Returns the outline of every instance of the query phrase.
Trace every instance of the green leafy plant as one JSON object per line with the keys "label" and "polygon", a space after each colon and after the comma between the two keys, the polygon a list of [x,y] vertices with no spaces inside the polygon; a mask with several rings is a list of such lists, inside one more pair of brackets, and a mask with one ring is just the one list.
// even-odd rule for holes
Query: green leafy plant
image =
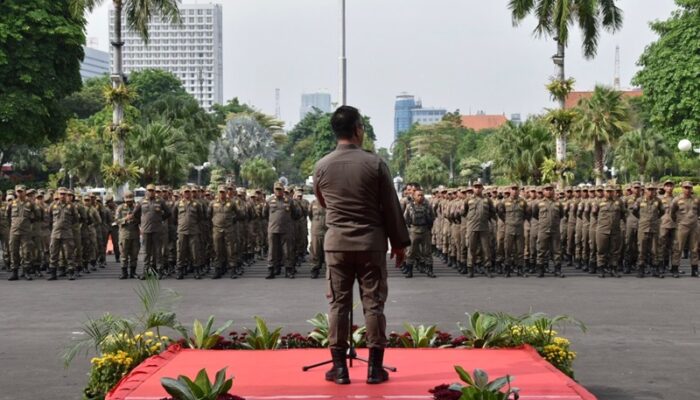
{"label": "green leafy plant", "polygon": [[575,83],[575,79],[571,78],[565,80],[553,79],[545,86],[554,100],[559,100],[564,99],[573,91]]}
{"label": "green leafy plant", "polygon": [[192,336],[187,340],[187,344],[190,348],[197,349],[210,349],[216,345],[220,339],[222,333],[232,325],[232,320],[225,321],[224,325],[213,331],[212,332],[212,327],[214,320],[214,316],[210,316],[204,326],[200,321],[195,319],[192,330]]}
{"label": "green leafy plant", "polygon": [[257,316],[254,317],[256,324],[255,329],[246,329],[248,335],[247,336],[244,343],[242,343],[242,347],[253,350],[274,350],[279,348],[281,332],[281,327],[271,331],[263,319]]}
{"label": "green leafy plant", "polygon": [[226,379],[226,367],[216,373],[215,382],[211,382],[205,369],[200,370],[194,380],[194,381],[184,375],[180,375],[177,379],[167,378],[161,378],[161,384],[166,391],[172,396],[174,400],[216,400],[228,393],[233,384],[233,377]]}
{"label": "green leafy plant", "polygon": [[476,311],[472,314],[466,312],[467,318],[467,322],[464,326],[460,323],[457,324],[460,331],[467,339],[473,348],[479,348],[502,347],[508,343],[508,327],[511,320],[504,315]]}
{"label": "green leafy plant", "polygon": [[[509,400],[511,397],[515,400],[519,399],[519,388],[511,387],[511,383],[515,378],[508,375],[501,377],[489,382],[488,374],[484,371],[480,369],[474,369],[473,373],[473,377],[460,366],[454,366],[460,378],[467,386],[455,385],[453,390],[458,388],[461,393],[460,400]],[[502,389],[507,386],[506,390],[502,392]]]}
{"label": "green leafy plant", "polygon": [[328,314],[324,313],[318,313],[315,317],[306,321],[313,326],[314,326],[314,330],[309,333],[308,337],[318,343],[323,347],[327,347],[329,344],[329,337],[330,327]]}
{"label": "green leafy plant", "polygon": [[399,339],[403,348],[423,348],[432,347],[436,337],[436,325],[425,326],[423,325],[415,326],[408,323],[404,323],[404,326],[409,336],[400,336]]}
{"label": "green leafy plant", "polygon": [[101,170],[103,176],[103,180],[106,186],[111,187],[116,187],[129,182],[137,182],[141,174],[141,170],[139,166],[133,163],[132,163],[124,167],[112,164],[103,164]]}
{"label": "green leafy plant", "polygon": [[119,86],[115,87],[108,86],[104,88],[104,98],[108,103],[112,103],[124,105],[131,102],[136,98],[135,93],[129,90],[124,84],[120,84]]}

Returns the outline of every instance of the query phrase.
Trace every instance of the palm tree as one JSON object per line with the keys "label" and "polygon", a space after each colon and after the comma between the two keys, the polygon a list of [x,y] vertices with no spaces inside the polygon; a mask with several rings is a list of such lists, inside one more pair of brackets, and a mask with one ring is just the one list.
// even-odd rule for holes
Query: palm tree
{"label": "palm tree", "polygon": [[[122,49],[124,45],[122,38],[122,15],[126,14],[126,24],[129,29],[135,31],[147,44],[149,37],[148,24],[153,16],[158,15],[170,23],[180,23],[179,0],[112,0],[114,11],[114,27],[112,44],[114,51],[113,70],[111,75],[112,89],[118,89],[124,85],[124,77],[122,59]],[[125,168],[125,134],[121,127],[124,115],[124,102],[113,100],[113,117],[111,130],[114,134],[112,143],[113,157],[113,164]],[[85,11],[91,12],[106,0],[70,0],[73,13],[82,16]],[[117,197],[121,197],[124,187],[117,188]]]}
{"label": "palm tree", "polygon": [[624,170],[630,173],[637,173],[640,181],[644,182],[646,177],[650,176],[653,177],[657,174],[662,174],[672,156],[672,153],[668,145],[666,140],[662,134],[641,129],[637,129],[624,134],[620,139],[618,145],[615,150],[615,162],[620,170]]}
{"label": "palm tree", "polygon": [[415,136],[411,137],[410,146],[412,153],[418,156],[425,155],[432,155],[438,158],[448,167],[450,184],[454,179],[454,161],[458,147],[458,136],[460,132],[460,127],[449,121],[442,121],[437,124],[417,127]]}
{"label": "palm tree", "polygon": [[622,135],[631,130],[630,119],[630,109],[627,101],[622,97],[622,93],[613,89],[597,85],[591,98],[582,100],[579,104],[579,114],[573,129],[578,140],[587,148],[594,151],[594,170],[597,185],[602,184],[602,180],[605,154],[608,147],[615,144]]}
{"label": "palm tree", "polygon": [[152,122],[145,126],[138,126],[132,131],[130,151],[130,155],[137,165],[143,169],[143,177],[145,181],[150,182],[176,184],[183,178],[187,171],[189,163],[187,155],[191,153],[191,144],[184,132],[163,122]]}
{"label": "palm tree", "polygon": [[210,152],[210,158],[215,165],[238,172],[242,164],[249,159],[260,158],[270,161],[274,160],[277,153],[276,147],[272,132],[259,123],[253,114],[240,114],[228,120],[221,137],[211,145]]}
{"label": "palm tree", "polygon": [[[538,21],[533,33],[539,36],[551,37],[557,42],[557,53],[552,58],[554,63],[558,68],[558,82],[565,82],[565,52],[569,39],[569,30],[576,25],[581,29],[583,40],[582,46],[584,56],[590,59],[596,55],[601,27],[613,33],[622,27],[623,13],[614,0],[509,0],[509,8],[512,13],[513,24],[516,26],[531,13]],[[557,139],[556,154],[558,162],[566,159],[566,135],[559,135]],[[558,98],[560,107],[564,109],[565,97]]]}
{"label": "palm tree", "polygon": [[541,120],[532,119],[519,126],[510,123],[500,129],[494,136],[495,145],[494,160],[499,170],[513,182],[528,183],[538,183],[541,178],[540,168],[543,162],[552,155],[551,136],[546,126]]}

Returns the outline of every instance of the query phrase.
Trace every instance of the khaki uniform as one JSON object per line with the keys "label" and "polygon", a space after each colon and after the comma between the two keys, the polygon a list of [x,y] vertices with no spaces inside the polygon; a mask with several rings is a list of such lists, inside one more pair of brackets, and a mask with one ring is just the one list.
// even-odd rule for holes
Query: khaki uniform
{"label": "khaki uniform", "polygon": [[690,263],[691,267],[697,267],[699,263],[697,246],[698,240],[698,217],[700,214],[700,199],[693,196],[687,198],[682,195],[674,200],[671,207],[671,218],[677,225],[677,230],[675,244],[673,248],[672,266],[675,270],[679,267],[682,253],[687,248],[689,252]]}
{"label": "khaki uniform", "polygon": [[408,259],[409,271],[409,276],[412,276],[412,269],[419,264],[426,268],[429,277],[434,277],[433,270],[432,256],[430,242],[430,233],[435,217],[431,206],[424,200],[420,205],[414,201],[408,204],[404,213],[404,219],[408,227],[411,244],[411,251]]}
{"label": "khaki uniform", "polygon": [[120,259],[122,266],[123,275],[127,268],[129,272],[129,278],[134,278],[138,262],[138,256],[140,248],[139,226],[140,222],[135,215],[136,206],[132,203],[124,203],[118,206],[115,215],[115,221],[119,229],[119,235]]}
{"label": "khaki uniform", "polygon": [[325,262],[324,245],[324,238],[327,231],[326,218],[326,211],[316,199],[309,205],[308,216],[311,221],[311,253],[313,265],[312,271],[320,271]]}
{"label": "khaki uniform", "polygon": [[524,224],[530,217],[531,213],[527,201],[519,197],[517,198],[507,199],[499,203],[497,210],[498,216],[504,226],[504,234],[505,270],[506,276],[510,276],[512,269],[516,268],[519,275],[523,274],[525,239]]}
{"label": "khaki uniform", "polygon": [[9,243],[11,259],[11,268],[13,272],[21,270],[23,274],[28,275],[30,266],[32,250],[32,224],[34,220],[38,218],[38,209],[35,203],[28,199],[22,200],[17,199],[9,203],[5,211],[5,216],[10,222]]}
{"label": "khaki uniform", "polygon": [[580,198],[572,197],[565,202],[565,212],[567,224],[566,226],[567,234],[566,249],[567,261],[567,265],[571,266],[574,261],[578,261],[576,254],[576,247],[577,243],[576,232],[578,221],[578,206],[580,202]]}
{"label": "khaki uniform", "polygon": [[336,352],[344,352],[348,346],[347,340],[350,329],[348,315],[352,308],[353,287],[355,280],[359,282],[367,335],[367,344],[371,352],[386,347],[386,321],[383,309],[388,295],[386,262],[387,237],[394,249],[405,248],[411,243],[388,167],[376,154],[363,151],[360,147],[350,144],[338,144],[337,149],[316,163],[313,180],[315,193],[321,205],[327,208],[326,220],[328,227],[325,244],[330,294],[330,320],[329,347]]}
{"label": "khaki uniform", "polygon": [[11,262],[10,261],[10,246],[9,248],[10,224],[9,219],[4,211],[7,209],[8,203],[0,200],[0,210],[2,210],[0,213],[0,243],[1,249],[3,253],[4,269],[10,269]]}
{"label": "khaki uniform", "polygon": [[621,200],[603,199],[597,199],[592,206],[591,212],[596,218],[596,238],[597,266],[601,271],[602,277],[607,271],[607,269],[613,269],[619,273],[620,246],[618,245],[622,239],[621,226],[621,222],[626,218],[624,205]]}
{"label": "khaki uniform", "polygon": [[[491,273],[493,272],[491,254],[491,221],[496,211],[492,199],[481,196],[475,196],[464,202],[464,210],[466,210],[468,243],[470,257],[472,263],[475,263],[478,256],[480,255],[485,269]],[[469,266],[470,276],[473,276],[474,268],[473,264]]]}
{"label": "khaki uniform", "polygon": [[143,238],[143,243],[145,248],[144,267],[144,276],[147,268],[155,272],[159,263],[159,256],[158,249],[160,248],[159,243],[162,226],[162,222],[170,216],[170,211],[163,200],[159,199],[151,199],[145,198],[136,204],[134,215],[141,223],[141,231]]}
{"label": "khaki uniform", "polygon": [[295,221],[301,217],[301,210],[299,210],[295,201],[285,196],[272,196],[266,203],[262,214],[268,219],[268,243],[269,247],[268,260],[268,267],[269,273],[268,278],[272,278],[280,273],[282,267],[286,266],[285,273],[286,277],[293,278],[294,274],[294,268],[296,260],[294,252],[294,245],[290,239],[290,234],[295,228]]}
{"label": "khaki uniform", "polygon": [[662,273],[670,266],[673,251],[677,225],[675,221],[671,217],[671,209],[674,199],[673,195],[669,193],[665,195],[661,198],[662,207],[664,212],[661,219],[661,224],[659,232],[659,255]]}
{"label": "khaki uniform", "polygon": [[[637,217],[632,213],[628,213],[627,215],[625,227],[625,235],[624,242],[625,248],[623,255],[626,268],[625,272],[628,273],[629,268],[635,265],[638,265],[639,250],[638,245],[638,241],[639,233],[638,228],[639,222]],[[630,195],[624,198],[624,204],[626,209],[629,210],[634,207],[640,198],[639,196]]]}
{"label": "khaki uniform", "polygon": [[[235,235],[234,224],[237,218],[238,212],[235,203],[229,200],[222,201],[218,198],[209,204],[208,217],[211,220],[213,245],[216,261],[215,266],[216,272],[215,276],[219,276],[226,270],[227,266],[233,269],[236,265],[236,256]],[[237,277],[234,273],[231,277]]]}
{"label": "khaki uniform", "polygon": [[631,207],[631,213],[637,220],[638,235],[637,239],[638,247],[638,258],[639,276],[644,276],[645,267],[656,268],[659,263],[658,250],[657,252],[659,224],[664,211],[661,200],[656,197],[649,199],[645,197],[638,199]]}
{"label": "khaki uniform", "polygon": [[201,221],[205,216],[205,212],[200,201],[195,199],[187,200],[183,198],[177,204],[176,208],[174,209],[173,216],[177,224],[177,232],[178,236],[177,245],[177,265],[178,279],[182,279],[188,267],[190,266],[194,267],[196,280],[200,278],[200,269],[202,266],[203,258],[200,253],[203,241],[201,235]]}
{"label": "khaki uniform", "polygon": [[101,229],[102,224],[100,215],[95,206],[85,207],[87,217],[86,221],[82,226],[82,239],[83,249],[82,256],[83,268],[87,269],[88,264],[91,264],[93,270],[95,270],[97,259],[97,250],[99,246],[97,231]]}
{"label": "khaki uniform", "polygon": [[544,271],[551,260],[554,264],[555,268],[555,273],[561,274],[561,220],[564,214],[564,206],[561,201],[544,198],[532,204],[532,217],[538,221],[537,250],[537,262],[539,270],[539,276],[543,276]]}
{"label": "khaki uniform", "polygon": [[53,203],[48,210],[51,217],[50,250],[50,258],[51,272],[53,275],[59,267],[60,257],[61,253],[65,255],[67,264],[67,271],[72,274],[76,267],[76,261],[74,258],[75,253],[74,248],[74,232],[73,227],[80,219],[80,215],[74,204],[58,202]]}

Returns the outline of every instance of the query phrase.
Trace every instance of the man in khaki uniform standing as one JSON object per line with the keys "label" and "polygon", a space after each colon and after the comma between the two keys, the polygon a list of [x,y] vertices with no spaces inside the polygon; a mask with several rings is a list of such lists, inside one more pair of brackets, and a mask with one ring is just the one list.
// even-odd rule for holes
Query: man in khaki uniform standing
{"label": "man in khaki uniform standing", "polygon": [[675,245],[673,249],[673,256],[671,273],[674,278],[678,278],[681,255],[686,248],[688,249],[691,268],[691,277],[698,277],[698,217],[700,214],[700,200],[693,195],[693,184],[688,181],[682,182],[682,194],[673,201],[671,208],[671,217],[677,225],[677,231]]}
{"label": "man in khaki uniform standing", "polygon": [[19,279],[19,273],[20,267],[22,272],[22,277],[27,280],[32,280],[29,271],[31,260],[31,235],[32,223],[37,217],[37,208],[35,203],[27,198],[26,189],[22,184],[15,187],[16,199],[9,203],[5,211],[5,216],[10,222],[10,234],[11,274],[8,280],[15,281]]}
{"label": "man in khaki uniform standing", "polygon": [[201,273],[202,263],[204,258],[200,255],[202,242],[201,233],[201,220],[204,219],[205,212],[202,207],[202,203],[193,198],[193,192],[195,189],[185,186],[181,189],[182,197],[173,212],[173,216],[177,224],[178,241],[177,248],[177,274],[176,279],[183,280],[187,267],[191,265],[194,270],[194,279],[201,279]]}
{"label": "man in khaki uniform standing", "polygon": [[335,150],[316,163],[314,174],[314,190],[319,203],[327,209],[327,220],[328,230],[325,243],[328,277],[330,281],[330,324],[329,345],[333,361],[333,368],[326,373],[326,379],[341,384],[350,384],[346,359],[350,327],[349,314],[353,305],[352,299],[354,281],[359,282],[367,333],[367,344],[369,351],[367,383],[376,384],[388,380],[388,373],[383,369],[384,349],[386,345],[386,321],[383,308],[388,294],[386,263],[387,237],[391,243],[392,253],[398,266],[403,263],[405,249],[411,242],[388,167],[379,156],[363,150],[364,128],[362,117],[357,109],[349,106],[340,106],[331,117],[331,126],[338,143]]}
{"label": "man in khaki uniform standing", "polygon": [[476,261],[479,254],[483,262],[483,267],[489,277],[493,277],[493,271],[491,245],[491,220],[496,213],[496,210],[493,202],[490,198],[483,196],[483,186],[480,182],[476,182],[473,186],[474,192],[472,197],[463,204],[464,211],[467,221],[467,232],[469,253],[471,262],[468,268],[469,277],[473,279]]}
{"label": "man in khaki uniform standing", "polygon": [[671,218],[671,209],[674,199],[673,193],[674,185],[674,181],[666,180],[663,185],[664,193],[661,200],[664,211],[664,213],[661,219],[661,224],[659,234],[659,246],[660,270],[661,274],[665,273],[670,266],[673,251],[677,225],[675,221]]}
{"label": "man in khaki uniform standing", "polygon": [[600,277],[604,278],[607,272],[612,276],[621,277],[619,261],[620,257],[620,246],[618,245],[622,239],[621,222],[625,220],[625,208],[623,202],[614,198],[614,194],[616,190],[615,185],[608,185],[604,191],[604,199],[600,199],[593,203],[592,213],[596,218],[596,239],[597,267],[600,271]]}
{"label": "man in khaki uniform standing", "polygon": [[516,184],[510,186],[510,196],[497,206],[497,211],[499,218],[504,225],[505,232],[504,242],[505,264],[505,276],[510,277],[514,267],[518,276],[525,276],[524,268],[524,249],[525,245],[524,224],[530,217],[530,210],[526,200],[520,197],[519,186]]}
{"label": "man in khaki uniform standing", "polygon": [[149,184],[147,187],[146,197],[137,204],[134,211],[134,215],[141,223],[141,231],[145,248],[144,269],[141,279],[145,279],[147,274],[159,275],[157,269],[159,262],[159,255],[158,250],[160,249],[159,242],[162,226],[162,222],[170,216],[170,212],[165,203],[162,199],[157,199],[155,195],[155,185]]}
{"label": "man in khaki uniform standing", "polygon": [[656,195],[657,189],[653,184],[648,184],[643,198],[639,198],[630,208],[631,213],[638,221],[638,271],[637,276],[643,279],[646,270],[652,271],[653,276],[659,276],[663,277],[663,274],[659,275],[659,259],[657,251],[658,237],[658,229],[661,217],[664,211],[661,201]]}
{"label": "man in khaki uniform standing", "polygon": [[406,278],[413,278],[413,270],[416,265],[422,265],[428,277],[434,278],[432,256],[430,246],[430,233],[435,217],[433,214],[432,208],[427,202],[424,197],[422,189],[418,188],[413,191],[414,200],[408,203],[404,214],[404,218],[409,229],[411,244],[411,250],[409,254],[407,263],[408,269]]}
{"label": "man in khaki uniform standing", "polygon": [[280,182],[274,183],[274,195],[267,202],[262,213],[268,220],[268,243],[269,247],[268,258],[268,274],[265,279],[274,279],[276,275],[279,275],[283,265],[285,268],[285,278],[294,279],[294,274],[296,258],[294,252],[294,245],[290,239],[290,234],[294,229],[295,225],[295,221],[301,217],[301,212],[292,198],[284,194],[284,185]]}
{"label": "man in khaki uniform standing", "polygon": [[545,271],[550,261],[554,263],[554,272],[555,276],[564,277],[561,267],[561,220],[564,214],[564,206],[562,202],[554,199],[554,187],[550,184],[546,184],[543,188],[543,198],[532,205],[532,217],[538,221],[537,249],[537,261],[538,277],[544,277]]}
{"label": "man in khaki uniform standing", "polygon": [[[631,268],[638,264],[638,225],[639,224],[638,219],[633,213],[628,213],[626,220],[624,245],[625,243],[625,250],[623,255],[624,259],[624,273],[628,275],[631,271]],[[628,210],[632,208],[641,197],[641,182],[633,182],[631,185],[631,193],[625,197],[623,203]]]}
{"label": "man in khaki uniform standing", "polygon": [[217,199],[210,203],[208,211],[208,218],[211,219],[213,244],[216,259],[214,276],[211,279],[219,279],[225,271],[227,264],[231,271],[231,278],[236,280],[235,268],[236,258],[235,260],[234,229],[234,224],[237,214],[237,209],[234,203],[227,198],[226,187],[222,185],[218,187],[218,195]]}
{"label": "man in khaki uniform standing", "polygon": [[309,207],[308,216],[311,221],[311,252],[313,264],[311,272],[311,279],[317,279],[320,273],[322,267],[325,263],[324,238],[327,231],[326,218],[326,211],[317,200],[313,200]]}
{"label": "man in khaki uniform standing", "polygon": [[128,190],[124,196],[124,203],[117,207],[115,214],[115,221],[119,229],[119,243],[121,260],[122,266],[120,279],[132,279],[136,278],[136,272],[140,247],[139,228],[140,222],[135,216],[134,194]]}
{"label": "man in khaki uniform standing", "polygon": [[64,253],[67,263],[67,272],[70,280],[75,280],[75,270],[76,264],[74,258],[74,254],[73,226],[80,217],[76,208],[67,201],[67,189],[63,188],[58,188],[59,201],[52,204],[48,211],[51,216],[50,256],[49,281],[53,281],[57,279],[57,270],[59,266],[60,254]]}

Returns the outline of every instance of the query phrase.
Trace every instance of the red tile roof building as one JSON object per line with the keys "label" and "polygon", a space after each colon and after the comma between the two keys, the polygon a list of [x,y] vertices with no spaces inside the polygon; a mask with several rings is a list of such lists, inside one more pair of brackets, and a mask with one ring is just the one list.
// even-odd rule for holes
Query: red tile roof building
{"label": "red tile roof building", "polygon": [[[579,103],[580,100],[589,98],[593,95],[593,91],[574,91],[569,94],[565,101],[565,108],[568,109],[576,107]],[[642,95],[642,89],[633,89],[631,90],[625,90],[621,91],[624,97],[637,97]]]}
{"label": "red tile roof building", "polygon": [[503,115],[492,115],[478,114],[476,115],[461,115],[462,126],[468,128],[472,129],[477,132],[482,130],[489,129],[496,129],[506,124],[509,120]]}

